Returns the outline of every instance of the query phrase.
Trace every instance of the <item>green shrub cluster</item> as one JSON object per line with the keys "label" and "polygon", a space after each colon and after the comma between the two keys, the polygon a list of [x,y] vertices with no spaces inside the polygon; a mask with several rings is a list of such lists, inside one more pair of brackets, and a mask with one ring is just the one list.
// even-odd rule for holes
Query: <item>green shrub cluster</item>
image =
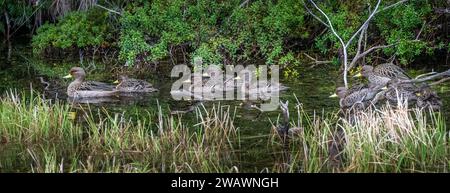
{"label": "green shrub cluster", "polygon": [[33,37],[32,41],[33,51],[38,54],[48,48],[59,48],[63,49],[74,48],[85,48],[98,47],[106,43],[111,29],[107,19],[108,13],[97,9],[92,9],[88,11],[81,11],[71,12],[66,15],[56,24],[47,23],[43,25],[37,30],[37,34]]}
{"label": "green shrub cluster", "polygon": [[[119,49],[119,59],[132,65],[139,61],[157,61],[182,54],[191,58],[202,57],[205,64],[229,64],[246,63],[255,59],[270,64],[281,64],[290,68],[300,65],[298,54],[302,52],[320,53],[334,64],[338,64],[337,54],[340,46],[336,37],[307,11],[306,6],[315,14],[325,21],[324,17],[307,1],[298,0],[266,1],[261,0],[251,1],[231,0],[227,1],[189,0],[155,1],[124,1],[118,0],[115,5],[123,5],[116,8],[121,12],[119,16],[106,10],[95,7],[87,11],[74,11],[62,17],[54,24],[46,24],[40,27],[33,39],[34,52],[41,52],[47,48],[83,48],[99,46],[109,41]],[[394,55],[403,63],[408,63],[424,53],[432,55],[436,50],[448,47],[448,40],[437,27],[440,16],[432,10],[436,7],[445,7],[443,3],[418,0],[404,2],[393,8],[382,10],[399,1],[389,0],[381,3],[379,12],[371,22],[368,29],[367,48],[377,45],[385,45],[394,44],[394,46],[383,49],[383,54],[388,57]],[[376,4],[377,0],[337,1],[327,0],[315,2],[329,17],[339,35],[347,41],[366,19]],[[349,48],[350,57],[356,53],[356,39]],[[118,16],[117,20],[107,19],[112,15]],[[366,61],[371,61],[370,54]],[[108,0],[99,2],[107,4]]]}

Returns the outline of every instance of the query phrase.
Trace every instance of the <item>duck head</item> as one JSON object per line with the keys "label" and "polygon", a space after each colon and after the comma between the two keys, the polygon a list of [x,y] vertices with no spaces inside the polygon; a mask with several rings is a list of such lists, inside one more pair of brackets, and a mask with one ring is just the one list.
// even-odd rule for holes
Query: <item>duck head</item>
{"label": "duck head", "polygon": [[118,84],[122,82],[127,81],[129,79],[128,76],[124,75],[121,75],[117,78],[119,79],[113,82],[114,84]]}
{"label": "duck head", "polygon": [[86,74],[83,68],[79,67],[72,67],[69,72],[70,73],[62,78],[74,78],[80,80],[81,78],[81,80],[85,78]]}
{"label": "duck head", "polygon": [[330,98],[336,98],[334,97],[344,98],[346,94],[347,90],[347,88],[343,87],[338,87],[336,90],[335,94],[331,95]]}
{"label": "duck head", "polygon": [[363,66],[362,65],[361,71],[357,74],[353,77],[367,77],[373,70],[373,66],[365,65]]}

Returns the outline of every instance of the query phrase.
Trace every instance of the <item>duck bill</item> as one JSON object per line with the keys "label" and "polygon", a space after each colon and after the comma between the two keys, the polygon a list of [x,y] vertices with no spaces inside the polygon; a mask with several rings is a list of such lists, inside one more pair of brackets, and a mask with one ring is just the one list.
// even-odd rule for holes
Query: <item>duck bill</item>
{"label": "duck bill", "polygon": [[387,90],[388,89],[387,86],[385,86],[380,89],[382,90]]}
{"label": "duck bill", "polygon": [[114,84],[118,84],[120,82],[117,80],[112,83]]}
{"label": "duck bill", "polygon": [[335,93],[336,94],[334,94],[328,97],[331,98],[335,98],[339,96]]}
{"label": "duck bill", "polygon": [[65,79],[72,78],[72,75],[70,74],[63,77]]}
{"label": "duck bill", "polygon": [[353,76],[353,77],[357,78],[355,77],[362,77],[362,75],[360,71],[359,73]]}

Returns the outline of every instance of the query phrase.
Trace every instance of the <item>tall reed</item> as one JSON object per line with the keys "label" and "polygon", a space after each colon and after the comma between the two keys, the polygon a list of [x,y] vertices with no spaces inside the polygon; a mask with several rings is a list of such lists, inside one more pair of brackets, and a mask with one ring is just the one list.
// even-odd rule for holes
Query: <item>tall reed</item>
{"label": "tall reed", "polygon": [[[285,150],[289,156],[289,160],[279,160],[272,171],[280,172],[284,171],[291,172],[448,172],[450,168],[450,156],[449,133],[441,113],[426,109],[408,109],[406,104],[393,108],[389,104],[378,109],[371,109],[352,114],[351,119],[332,115],[323,115],[319,116],[315,113],[311,116],[302,109],[301,105],[297,105],[298,120],[291,123],[291,127],[300,127],[300,132],[291,137],[289,150]],[[280,146],[275,133],[271,140],[275,147]],[[288,167],[280,167],[281,163]]]}
{"label": "tall reed", "polygon": [[[78,117],[82,122],[71,120],[70,115],[75,108],[65,103],[47,101],[32,94],[27,97],[20,97],[19,93],[11,92],[0,99],[0,135],[4,140],[5,146],[12,146],[10,154],[19,154],[19,162],[32,167],[22,171],[41,172],[227,172],[236,171],[234,166],[237,161],[234,155],[234,147],[239,141],[238,129],[234,127],[231,107],[216,105],[209,109],[202,107],[197,108],[196,115],[198,122],[190,125],[184,122],[182,116],[175,116],[163,113],[160,106],[158,112],[151,112],[137,120],[132,121],[123,113],[112,113],[102,108],[94,110],[88,106],[81,107],[78,111]],[[18,161],[14,159],[0,159],[0,165],[18,166],[8,162]]]}

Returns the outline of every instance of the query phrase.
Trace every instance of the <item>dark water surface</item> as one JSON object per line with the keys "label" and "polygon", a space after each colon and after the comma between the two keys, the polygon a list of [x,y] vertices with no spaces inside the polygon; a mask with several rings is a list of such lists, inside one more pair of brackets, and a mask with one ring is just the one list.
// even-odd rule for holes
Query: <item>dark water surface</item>
{"label": "dark water surface", "polygon": [[[81,65],[79,61],[51,60],[34,59],[31,55],[31,48],[17,46],[12,49],[12,53],[9,63],[4,53],[0,57],[0,92],[3,93],[9,89],[26,90],[34,89],[43,92],[43,85],[38,77],[42,77],[46,81],[54,85],[60,84],[59,90],[49,93],[47,97],[52,98],[58,94],[58,98],[64,98],[65,87],[70,81],[59,78],[66,75],[71,66],[84,66],[89,74],[87,79],[112,83],[115,79],[116,75],[112,73],[112,68],[107,63],[87,61],[85,60]],[[281,80],[282,84],[289,86],[289,90],[281,92],[281,101],[290,100],[291,121],[298,119],[295,111],[296,97],[308,113],[327,114],[334,113],[338,108],[338,100],[328,97],[337,86],[336,82],[338,75],[336,66],[325,65],[317,67],[300,69],[300,77]],[[236,108],[235,125],[240,128],[241,133],[240,164],[239,168],[245,168],[249,171],[254,171],[266,167],[271,167],[275,156],[271,154],[267,155],[267,145],[272,126],[271,121],[275,123],[280,114],[280,110],[269,112],[263,112],[241,105],[242,101],[222,101],[219,103]],[[167,72],[162,71],[132,74],[130,76],[147,80],[155,85],[160,91],[149,95],[125,98],[120,100],[103,102],[94,106],[104,107],[113,112],[123,112],[128,113],[132,116],[146,116],[146,111],[156,111],[158,103],[165,111],[174,110],[186,110],[196,102],[176,101],[172,99],[169,92],[174,79],[168,78],[170,68]],[[449,122],[450,103],[449,84],[445,83],[435,87],[438,94],[443,100],[444,104],[443,111]],[[434,65],[430,65],[426,68],[416,66],[414,69],[406,69],[413,76],[432,69]],[[219,102],[205,102],[204,106],[208,107]],[[9,151],[0,151],[1,157],[5,158]],[[439,71],[446,69],[433,69]]]}

